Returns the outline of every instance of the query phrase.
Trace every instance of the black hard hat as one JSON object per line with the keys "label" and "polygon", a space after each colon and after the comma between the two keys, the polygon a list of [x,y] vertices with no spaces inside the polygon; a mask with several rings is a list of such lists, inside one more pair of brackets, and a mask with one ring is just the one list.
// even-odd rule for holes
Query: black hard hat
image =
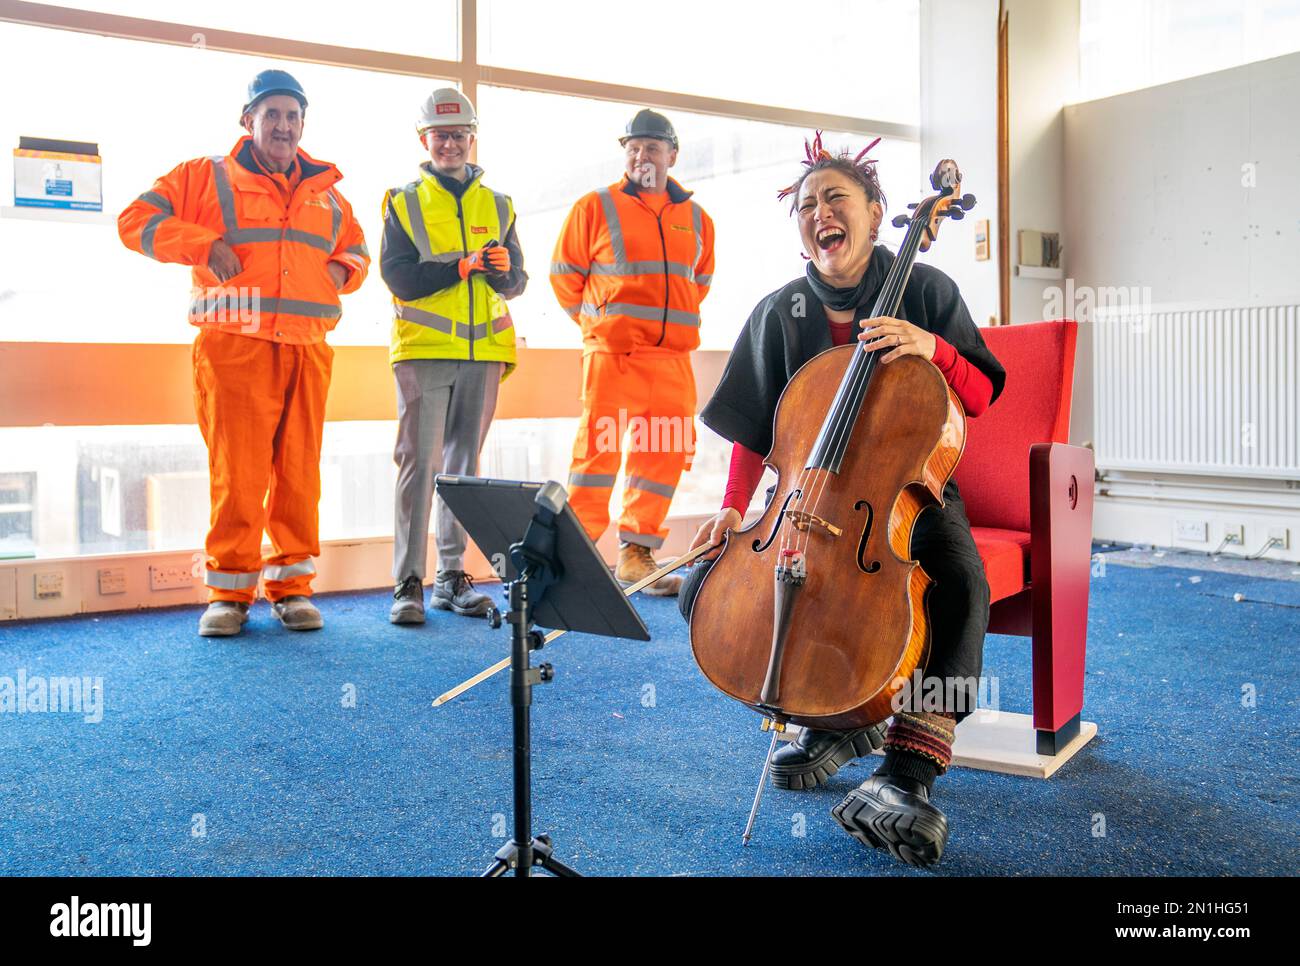
{"label": "black hard hat", "polygon": [[637,137],[648,137],[655,138],[668,142],[674,149],[678,148],[678,140],[671,122],[664,116],[649,109],[641,109],[626,126],[625,133],[619,140],[620,145],[625,145],[630,138]]}
{"label": "black hard hat", "polygon": [[258,73],[248,85],[248,99],[241,112],[246,114],[264,97],[276,94],[287,94],[296,98],[305,112],[307,105],[307,98],[299,82],[288,72],[277,69],[269,69]]}

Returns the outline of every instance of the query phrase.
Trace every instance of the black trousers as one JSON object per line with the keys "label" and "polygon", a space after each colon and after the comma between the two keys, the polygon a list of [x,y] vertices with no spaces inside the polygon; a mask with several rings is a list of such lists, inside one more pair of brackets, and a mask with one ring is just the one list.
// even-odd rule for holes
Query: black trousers
{"label": "black trousers", "polygon": [[[954,712],[959,722],[977,707],[978,680],[982,670],[983,645],[989,618],[990,592],[981,559],[978,555],[962,500],[954,483],[945,488],[945,507],[928,507],[918,518],[913,530],[912,554],[934,581],[927,601],[932,631],[931,651],[919,694],[913,688],[911,710]],[[688,570],[679,593],[679,609],[687,620],[701,584],[713,561],[699,561]]]}

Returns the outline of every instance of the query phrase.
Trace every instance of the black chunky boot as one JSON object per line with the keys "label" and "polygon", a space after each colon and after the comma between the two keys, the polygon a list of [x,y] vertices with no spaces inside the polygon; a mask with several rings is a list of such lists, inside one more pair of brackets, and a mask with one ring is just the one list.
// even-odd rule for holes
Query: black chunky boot
{"label": "black chunky boot", "polygon": [[868,755],[875,749],[882,747],[887,729],[885,722],[848,732],[826,731],[803,728],[797,738],[777,751],[772,760],[771,775],[775,787],[788,790],[810,789],[825,782],[850,760]]}
{"label": "black chunky boot", "polygon": [[886,773],[882,769],[849,794],[832,809],[832,816],[856,840],[871,847],[885,849],[897,859],[915,866],[929,866],[938,862],[947,843],[949,831],[945,814],[929,801],[930,787],[924,781],[902,775]]}

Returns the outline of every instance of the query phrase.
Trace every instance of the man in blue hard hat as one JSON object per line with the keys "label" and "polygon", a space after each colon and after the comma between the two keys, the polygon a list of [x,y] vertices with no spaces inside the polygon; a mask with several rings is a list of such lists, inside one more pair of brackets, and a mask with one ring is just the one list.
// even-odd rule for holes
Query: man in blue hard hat
{"label": "man in blue hard hat", "polygon": [[[203,637],[240,634],[261,583],[282,626],[297,631],[321,628],[324,620],[310,598],[319,543],[320,452],[333,352],[325,340],[342,315],[339,295],[359,289],[370,264],[362,230],[337,186],[341,172],[298,149],[308,99],[296,79],[280,69],[260,72],[249,86],[239,121],[246,132],[226,156],[193,159],[177,166],[131,204],[119,218],[119,233],[125,245],[159,261],[191,265],[194,294],[188,320],[199,328],[193,351],[196,414],[209,452],[211,515],[205,546],[209,605],[198,626]],[[270,536],[271,553],[262,555],[263,531]]]}

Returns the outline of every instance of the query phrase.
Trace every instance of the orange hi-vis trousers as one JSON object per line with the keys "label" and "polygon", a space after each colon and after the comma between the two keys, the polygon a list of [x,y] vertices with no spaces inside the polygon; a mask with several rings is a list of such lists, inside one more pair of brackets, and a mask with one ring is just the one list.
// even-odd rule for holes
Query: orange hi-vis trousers
{"label": "orange hi-vis trousers", "polygon": [[689,467],[694,451],[694,419],[696,392],[689,352],[640,347],[628,353],[589,351],[583,357],[583,414],[580,421],[569,479],[569,501],[592,541],[598,540],[610,523],[610,499],[622,462],[625,435],[628,449],[622,510],[618,525],[620,541],[656,549],[661,546],[668,532],[663,525],[682,471]]}
{"label": "orange hi-vis trousers", "polygon": [[[320,493],[320,459],[326,398],[334,352],[325,342],[295,346],[204,327],[192,347],[198,423],[209,450],[211,512],[205,580],[211,600],[254,601],[260,575],[267,598],[274,601],[293,595],[309,595],[315,569],[312,558],[319,555],[318,508]],[[263,560],[261,550],[264,529],[269,535],[273,552]]]}

